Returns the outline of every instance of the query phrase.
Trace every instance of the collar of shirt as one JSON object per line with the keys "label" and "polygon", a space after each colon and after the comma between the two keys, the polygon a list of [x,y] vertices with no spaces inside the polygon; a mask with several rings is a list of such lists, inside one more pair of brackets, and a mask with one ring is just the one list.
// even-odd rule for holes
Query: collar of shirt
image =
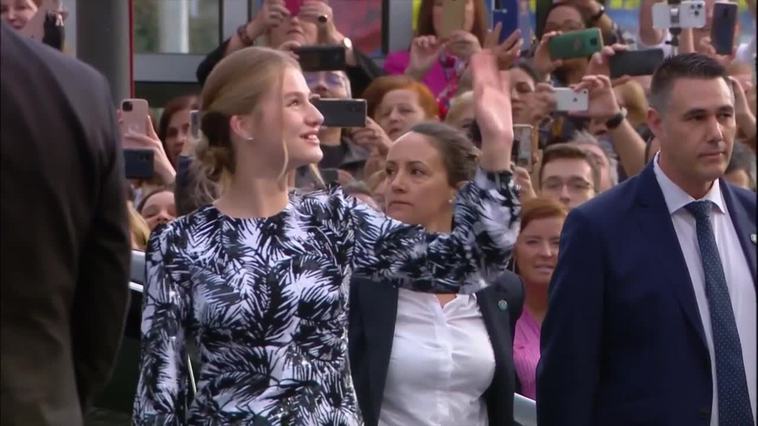
{"label": "collar of shirt", "polygon": [[[670,214],[673,215],[682,209],[691,202],[696,200],[670,179],[664,172],[659,164],[660,152],[655,155],[654,162],[654,170],[657,181],[661,189]],[[723,214],[727,212],[726,205],[721,192],[720,187],[719,179],[716,179],[711,188],[701,200],[709,200],[714,203],[717,207],[716,211]]]}

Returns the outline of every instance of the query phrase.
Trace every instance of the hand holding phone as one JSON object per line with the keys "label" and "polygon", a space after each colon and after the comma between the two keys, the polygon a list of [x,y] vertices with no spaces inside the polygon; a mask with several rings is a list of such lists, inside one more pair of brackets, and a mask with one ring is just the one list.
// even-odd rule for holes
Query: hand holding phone
{"label": "hand holding phone", "polygon": [[346,52],[344,46],[321,46],[312,45],[294,48],[293,51],[297,56],[301,67],[303,71],[323,71],[344,70],[346,67]]}
{"label": "hand holding phone", "polygon": [[717,54],[722,55],[729,55],[733,54],[738,13],[738,4],[730,2],[716,2],[713,7],[713,20],[711,26],[711,40]]}
{"label": "hand holding phone", "polygon": [[577,91],[570,88],[555,88],[553,92],[556,103],[555,110],[563,112],[578,112],[587,111],[589,107],[589,89],[581,89]]}
{"label": "hand holding phone", "polygon": [[493,28],[499,23],[501,24],[501,30],[498,42],[498,44],[502,44],[509,36],[519,28],[519,22],[518,5],[516,1],[511,0],[509,5],[503,9],[493,10],[492,12]]}
{"label": "hand holding phone", "polygon": [[366,126],[367,108],[367,102],[363,99],[320,99],[312,101],[314,105],[324,117],[323,126],[335,128],[358,128]]}
{"label": "hand holding phone", "polygon": [[637,76],[652,75],[664,59],[663,49],[657,49],[652,49],[633,51],[616,52],[609,60],[610,78],[615,79],[625,75],[632,76]]}

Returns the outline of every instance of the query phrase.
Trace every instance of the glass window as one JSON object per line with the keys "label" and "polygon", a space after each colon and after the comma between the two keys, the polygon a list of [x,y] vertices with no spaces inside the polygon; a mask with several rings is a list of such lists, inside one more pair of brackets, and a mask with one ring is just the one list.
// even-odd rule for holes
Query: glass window
{"label": "glass window", "polygon": [[134,0],[134,43],[135,53],[181,53],[206,54],[214,49],[220,44],[219,35],[220,24],[219,7],[219,0]]}

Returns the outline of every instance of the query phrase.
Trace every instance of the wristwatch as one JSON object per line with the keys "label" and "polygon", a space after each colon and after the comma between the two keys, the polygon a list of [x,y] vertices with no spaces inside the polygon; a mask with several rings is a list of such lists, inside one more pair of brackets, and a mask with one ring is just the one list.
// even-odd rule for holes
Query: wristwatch
{"label": "wristwatch", "polygon": [[600,8],[598,12],[590,18],[590,22],[591,24],[595,24],[605,13],[606,12],[605,8],[603,4],[599,4]]}
{"label": "wristwatch", "polygon": [[613,117],[606,121],[606,127],[610,130],[615,129],[620,126],[622,122],[626,119],[627,115],[627,108],[622,107]]}

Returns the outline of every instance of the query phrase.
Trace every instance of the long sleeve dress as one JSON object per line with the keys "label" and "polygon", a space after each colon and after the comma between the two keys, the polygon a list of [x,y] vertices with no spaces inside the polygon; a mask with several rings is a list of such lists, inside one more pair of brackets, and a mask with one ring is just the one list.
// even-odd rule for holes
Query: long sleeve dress
{"label": "long sleeve dress", "polygon": [[[361,421],[347,361],[347,314],[351,274],[355,274],[416,291],[474,293],[486,279],[495,277],[504,270],[517,235],[519,206],[510,172],[489,173],[479,170],[475,179],[460,191],[456,203],[453,232],[445,235],[427,234],[421,227],[404,224],[385,217],[334,187],[309,194],[292,194],[286,209],[269,218],[236,219],[208,205],[163,227],[151,236],[146,259],[146,282],[143,308],[140,377],[134,407],[134,423],[138,425],[220,424],[263,425],[359,425]],[[186,343],[191,339],[199,350],[200,365],[195,398],[187,402]]]}

